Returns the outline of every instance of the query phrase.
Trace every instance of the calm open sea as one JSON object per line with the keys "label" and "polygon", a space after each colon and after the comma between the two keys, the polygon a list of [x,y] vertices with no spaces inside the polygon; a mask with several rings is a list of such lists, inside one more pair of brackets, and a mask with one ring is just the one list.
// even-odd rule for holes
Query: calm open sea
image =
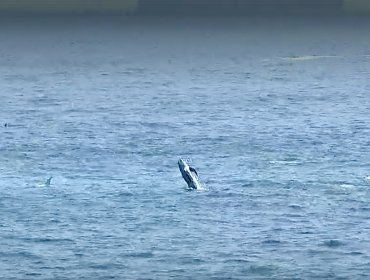
{"label": "calm open sea", "polygon": [[[0,20],[0,279],[343,279],[370,279],[370,20],[363,18],[256,18],[245,19],[199,18],[35,17],[31,18],[11,17]],[[202,191],[188,191],[177,166],[179,157],[190,159],[207,188]],[[44,184],[53,175],[50,186]]]}

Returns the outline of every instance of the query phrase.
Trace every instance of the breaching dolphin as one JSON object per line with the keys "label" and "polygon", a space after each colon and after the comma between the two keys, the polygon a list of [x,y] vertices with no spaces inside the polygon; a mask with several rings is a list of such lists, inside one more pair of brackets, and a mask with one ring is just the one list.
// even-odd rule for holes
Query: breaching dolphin
{"label": "breaching dolphin", "polygon": [[188,185],[189,189],[199,189],[201,188],[201,184],[200,184],[198,175],[195,169],[189,166],[184,160],[180,159],[179,158],[178,164],[180,172],[181,172],[182,176]]}

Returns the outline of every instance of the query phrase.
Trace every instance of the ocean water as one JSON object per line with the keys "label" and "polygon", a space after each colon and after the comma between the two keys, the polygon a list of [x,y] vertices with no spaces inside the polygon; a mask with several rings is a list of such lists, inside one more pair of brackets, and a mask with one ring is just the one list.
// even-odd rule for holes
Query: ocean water
{"label": "ocean water", "polygon": [[[0,279],[366,279],[370,278],[370,62],[370,20],[363,18],[207,18],[31,17],[1,17],[0,24]],[[207,190],[188,191],[177,166],[179,157],[188,159],[197,170]],[[50,187],[44,182],[52,175]]]}

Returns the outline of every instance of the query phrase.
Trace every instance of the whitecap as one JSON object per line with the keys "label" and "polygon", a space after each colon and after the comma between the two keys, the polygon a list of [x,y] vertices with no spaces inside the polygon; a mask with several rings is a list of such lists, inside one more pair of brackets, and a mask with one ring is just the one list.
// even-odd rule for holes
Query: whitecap
{"label": "whitecap", "polygon": [[283,57],[280,59],[291,61],[303,61],[314,60],[328,58],[338,58],[339,56],[321,55],[307,55],[305,56],[297,56]]}

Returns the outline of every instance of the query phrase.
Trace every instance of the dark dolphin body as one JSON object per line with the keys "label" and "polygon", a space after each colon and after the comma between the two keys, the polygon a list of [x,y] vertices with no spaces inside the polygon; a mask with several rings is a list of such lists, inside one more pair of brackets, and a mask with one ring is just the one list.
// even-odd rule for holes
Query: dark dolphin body
{"label": "dark dolphin body", "polygon": [[195,169],[189,166],[184,160],[180,159],[179,159],[178,163],[179,169],[182,175],[182,176],[188,185],[189,189],[199,189],[201,188],[201,184],[200,184],[198,179],[198,175]]}

